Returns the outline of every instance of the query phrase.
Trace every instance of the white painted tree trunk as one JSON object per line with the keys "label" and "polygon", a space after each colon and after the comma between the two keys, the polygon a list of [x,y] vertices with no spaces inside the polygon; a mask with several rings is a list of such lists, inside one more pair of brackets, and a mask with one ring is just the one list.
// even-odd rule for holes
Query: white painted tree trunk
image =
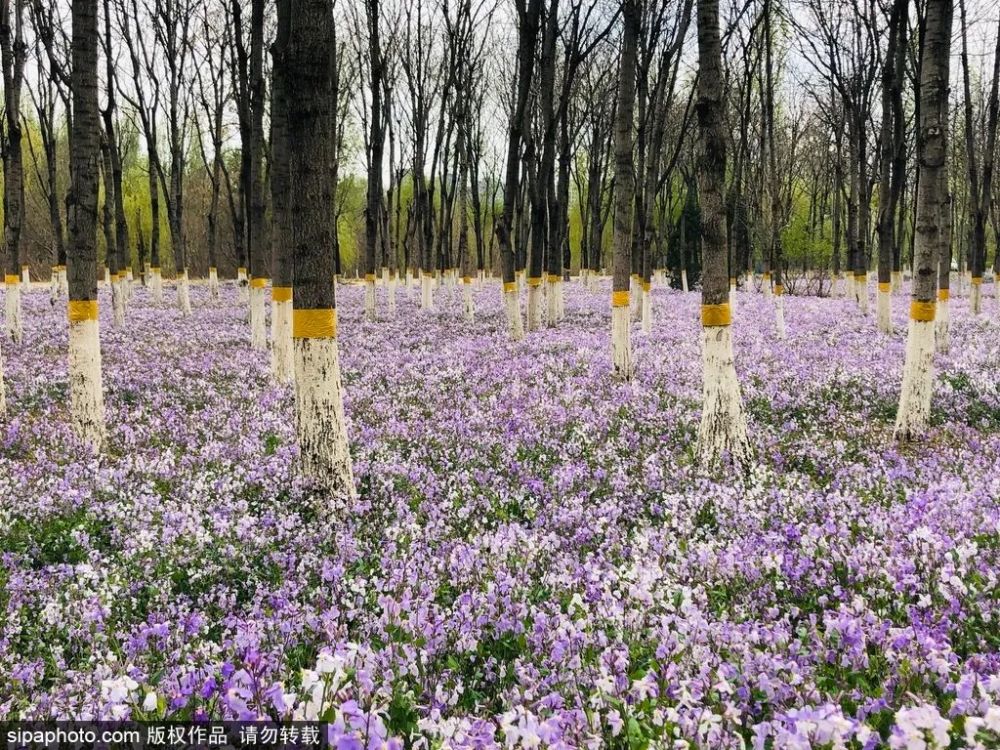
{"label": "white painted tree trunk", "polygon": [[630,380],[634,373],[634,367],[632,355],[631,336],[631,316],[628,302],[619,306],[612,306],[612,359],[614,375],[623,380]]}
{"label": "white painted tree trunk", "polygon": [[891,274],[891,293],[898,294],[902,292],[903,288],[903,276],[901,271],[893,271]]}
{"label": "white painted tree trunk", "polygon": [[729,305],[730,305],[731,314],[735,314],[736,308],[736,294],[738,287],[737,283],[737,279],[733,278],[730,281]]}
{"label": "white painted tree trunk", "polygon": [[246,268],[237,268],[237,285],[239,292],[239,301],[242,306],[248,306],[250,301],[249,282]]}
{"label": "white painted tree trunk", "polygon": [[681,273],[682,291],[686,293],[689,291],[688,282],[688,278],[686,269],[682,269]]}
{"label": "white painted tree trunk", "polygon": [[387,309],[390,317],[395,317],[397,310],[397,298],[396,296],[398,284],[398,276],[397,272],[393,272],[388,279],[387,296]]}
{"label": "white painted tree trunk", "polygon": [[293,381],[295,373],[292,334],[292,310],[293,304],[291,299],[276,299],[272,298],[272,316],[271,320],[272,346],[272,371],[275,379],[280,383],[289,383]]}
{"label": "white painted tree trunk", "polygon": [[50,279],[50,304],[54,305],[60,294],[61,289],[59,279],[59,271],[57,266],[52,268]]}
{"label": "white painted tree trunk", "polygon": [[[934,373],[933,360],[935,345],[935,321],[918,321],[910,318],[909,325],[900,402],[893,435],[898,439],[910,439],[921,436],[926,432],[929,422]],[[940,304],[936,314],[940,314]]]}
{"label": "white painted tree trunk", "polygon": [[470,323],[474,322],[475,314],[475,308],[473,294],[473,285],[471,276],[463,278],[463,316],[466,321]]}
{"label": "white painted tree trunk", "polygon": [[982,308],[981,281],[980,277],[971,280],[970,291],[970,309],[973,315],[977,316],[981,314]]}
{"label": "white painted tree trunk", "polygon": [[212,299],[217,299],[219,295],[219,285],[217,267],[209,267],[209,283],[210,295]]}
{"label": "white painted tree trunk", "polygon": [[770,274],[764,274],[762,277],[762,289],[765,299],[771,299],[773,295],[773,291]]}
{"label": "white painted tree trunk", "polygon": [[642,296],[641,277],[633,274],[630,278],[630,311],[632,322],[639,322],[641,319],[641,310]]}
{"label": "white painted tree trunk", "polygon": [[119,329],[123,328],[125,324],[125,283],[117,274],[111,281],[112,291],[113,323],[114,328]]}
{"label": "white painted tree trunk", "polygon": [[697,438],[697,452],[699,464],[709,467],[716,465],[727,454],[735,464],[745,467],[750,464],[751,458],[743,400],[735,368],[730,325],[720,326],[702,326],[703,390],[702,415]]}
{"label": "white painted tree trunk", "polygon": [[59,268],[59,283],[60,293],[63,295],[68,296],[68,281],[66,267],[61,265]]}
{"label": "white painted tree trunk", "polygon": [[377,320],[376,303],[376,278],[374,274],[367,274],[365,280],[364,311],[365,319],[370,322],[374,322]]}
{"label": "white painted tree trunk", "polygon": [[890,285],[886,284],[884,289],[881,283],[877,293],[877,327],[879,331],[890,336],[893,331],[891,317],[891,296]]}
{"label": "white painted tree trunk", "polygon": [[251,346],[252,350],[263,351],[267,349],[267,340],[265,319],[266,287],[262,284],[258,284],[262,279],[252,279],[250,286],[250,312]]}
{"label": "white painted tree trunk", "polygon": [[31,282],[30,273],[30,267],[27,265],[21,265],[21,281],[26,289]]}
{"label": "white painted tree trunk", "polygon": [[192,311],[190,296],[188,276],[186,269],[178,273],[177,284],[177,303],[182,315],[186,317],[191,315]]}
{"label": "white painted tree trunk", "polygon": [[104,265],[103,272],[103,283],[106,285],[110,285],[110,272],[108,267]]}
{"label": "white painted tree trunk", "polygon": [[867,275],[859,277],[855,276],[856,294],[860,310],[863,315],[867,316],[869,312],[869,299],[867,279]]}
{"label": "white painted tree trunk", "polygon": [[934,323],[935,333],[934,339],[937,352],[942,353],[947,353],[950,349],[950,316],[949,301],[949,296],[939,297],[936,309],[936,315]]}
{"label": "white painted tree trunk", "polygon": [[530,332],[540,330],[542,322],[542,287],[540,282],[536,282],[533,279],[528,285],[527,330]]}
{"label": "white painted tree trunk", "polygon": [[163,303],[163,289],[161,272],[159,268],[151,268],[149,272],[151,292],[154,304],[159,305]]}
{"label": "white painted tree trunk", "polygon": [[92,317],[74,320],[72,314],[69,326],[69,365],[68,369],[71,417],[74,430],[78,438],[96,451],[102,448],[105,432],[101,353],[99,335],[99,323],[96,316],[97,306],[96,301],[92,305]]}
{"label": "white painted tree trunk", "polygon": [[5,315],[5,329],[7,337],[17,344],[21,343],[23,339],[23,323],[20,278],[16,275],[6,275]]}
{"label": "white painted tree trunk", "polygon": [[1000,307],[1000,274],[993,274],[993,283],[995,300]]}
{"label": "white painted tree trunk", "polygon": [[312,479],[329,492],[340,497],[353,497],[355,492],[343,405],[342,388],[337,341],[334,337],[320,338],[294,338],[293,345],[297,437],[300,451],[299,464],[302,473]]}
{"label": "white painted tree trunk", "polygon": [[775,294],[775,310],[776,336],[779,340],[783,340],[787,337],[786,324],[784,310],[784,304],[785,294]]}
{"label": "white painted tree trunk", "polygon": [[517,288],[517,283],[515,280],[509,289],[505,288],[503,292],[508,329],[513,341],[522,341],[525,336],[521,312],[519,296]]}
{"label": "white painted tree trunk", "polygon": [[425,311],[434,311],[433,286],[433,278],[432,274],[426,272],[421,274],[421,309]]}
{"label": "white painted tree trunk", "polygon": [[546,297],[547,311],[546,318],[549,326],[554,326],[560,321],[559,308],[559,280],[550,277],[547,283],[547,299]]}
{"label": "white painted tree trunk", "polygon": [[644,334],[651,334],[653,327],[653,314],[651,288],[645,285],[641,287],[642,296],[641,305],[642,309],[641,316],[641,329]]}

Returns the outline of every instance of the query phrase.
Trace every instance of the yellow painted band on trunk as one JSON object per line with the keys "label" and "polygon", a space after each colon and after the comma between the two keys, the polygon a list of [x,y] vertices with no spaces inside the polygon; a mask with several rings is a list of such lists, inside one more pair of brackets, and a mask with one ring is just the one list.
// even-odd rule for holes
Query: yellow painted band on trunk
{"label": "yellow painted band on trunk", "polygon": [[526,281],[530,287],[538,287],[542,281],[542,277],[531,277]]}
{"label": "yellow painted band on trunk", "polygon": [[20,281],[20,276],[13,274],[6,274],[4,278],[5,284],[10,285],[18,285]]}
{"label": "yellow painted band on trunk", "polygon": [[365,281],[368,282],[373,282],[377,279],[375,274],[366,274],[365,277]]}
{"label": "yellow painted band on trunk", "polygon": [[293,309],[292,314],[292,338],[334,338],[336,334],[336,311],[332,308],[321,308],[319,309]]}
{"label": "yellow painted band on trunk", "polygon": [[154,266],[155,267],[150,267],[149,271],[156,273],[160,273],[161,269],[162,268],[158,267]]}
{"label": "yellow painted band on trunk", "polygon": [[891,291],[891,282],[878,282],[878,291],[881,292],[887,293]]}
{"label": "yellow painted band on trunk", "polygon": [[468,276],[463,276],[463,283],[466,284],[470,284],[472,281],[472,277]]}
{"label": "yellow painted band on trunk", "polygon": [[714,305],[707,305],[703,304],[701,307],[701,319],[703,327],[716,327],[727,326],[731,324],[731,309],[728,302]]}
{"label": "yellow painted band on trunk", "polygon": [[629,306],[630,294],[628,290],[622,290],[618,291],[612,291],[611,307],[625,307]]}
{"label": "yellow painted band on trunk", "polygon": [[647,293],[650,292],[651,286],[651,285],[650,281],[643,280],[640,282],[642,290]]}
{"label": "yellow painted band on trunk", "polygon": [[782,295],[784,292],[784,286],[781,284],[775,284],[773,290],[775,295]]}
{"label": "yellow painted band on trunk", "polygon": [[251,287],[261,289],[266,287],[268,280],[266,277],[255,277],[251,279],[250,284]]}
{"label": "yellow painted band on trunk", "polygon": [[21,266],[21,270],[29,270],[30,266],[27,264],[22,264]]}
{"label": "yellow painted band on trunk", "polygon": [[237,273],[240,274],[246,275],[247,269],[244,267],[240,267],[237,269]]}
{"label": "yellow painted band on trunk", "polygon": [[983,280],[982,277],[978,277],[974,276],[971,279],[972,286],[973,285],[981,285]]}
{"label": "yellow painted band on trunk", "polygon": [[503,282],[503,290],[505,293],[510,292],[517,292],[517,281],[511,282]]}
{"label": "yellow painted band on trunk", "polygon": [[558,274],[548,274],[547,279],[549,283],[556,283],[562,280],[562,277]]}
{"label": "yellow painted band on trunk", "polygon": [[730,285],[736,285],[737,283],[737,278],[735,277],[730,277],[729,282],[730,280]]}
{"label": "yellow painted band on trunk", "polygon": [[271,289],[271,299],[275,302],[287,302],[292,300],[292,287],[288,286],[278,286]]}
{"label": "yellow painted band on trunk", "polygon": [[915,321],[922,322],[930,322],[935,319],[936,307],[935,302],[915,301],[911,301],[910,318]]}
{"label": "yellow painted band on trunk", "polygon": [[764,272],[762,275],[762,279],[765,281],[770,281],[771,277],[771,276],[770,272]]}
{"label": "yellow painted band on trunk", "polygon": [[209,267],[208,271],[209,271],[210,275],[212,273],[217,273],[217,267]]}
{"label": "yellow painted band on trunk", "polygon": [[855,273],[854,276],[856,282],[867,282],[867,273]]}
{"label": "yellow painted band on trunk", "polygon": [[69,300],[67,309],[69,322],[72,323],[98,319],[98,300]]}
{"label": "yellow painted band on trunk", "polygon": [[423,272],[423,277],[428,278],[434,278],[434,273],[432,272]]}
{"label": "yellow painted band on trunk", "polygon": [[53,267],[53,271],[60,272],[67,270],[65,265],[56,265],[54,266]]}
{"label": "yellow painted band on trunk", "polygon": [[944,301],[949,299],[950,295],[950,289],[939,289],[937,293],[937,297],[939,301]]}

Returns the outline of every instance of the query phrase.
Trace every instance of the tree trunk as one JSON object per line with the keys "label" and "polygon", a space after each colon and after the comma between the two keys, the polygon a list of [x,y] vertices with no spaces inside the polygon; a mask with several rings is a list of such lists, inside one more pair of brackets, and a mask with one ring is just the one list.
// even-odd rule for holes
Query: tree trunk
{"label": "tree trunk", "polygon": [[301,470],[330,494],[350,497],[355,494],[344,415],[336,331],[335,292],[331,248],[334,229],[331,208],[336,188],[332,180],[334,106],[331,81],[334,32],[331,0],[292,0],[286,62],[288,140],[296,146],[290,150],[290,212],[294,261],[292,333],[295,365],[296,420]]}
{"label": "tree trunk", "polygon": [[697,161],[703,255],[702,290],[703,400],[697,447],[699,462],[704,466],[714,466],[727,459],[745,468],[751,459],[741,391],[734,364],[732,347],[725,224],[726,125],[718,10],[718,0],[697,0],[699,66],[696,110],[699,130]]}
{"label": "tree trunk", "polygon": [[[5,307],[5,325],[7,335],[16,343],[21,343],[23,335],[21,288],[20,246],[25,213],[25,199],[20,100],[26,54],[26,48],[23,37],[23,0],[13,0],[15,17],[11,18],[11,0],[1,0],[0,5],[0,56],[3,70],[5,123],[6,133],[3,142],[4,192],[3,197],[4,219],[4,242],[6,253],[4,281],[6,286]],[[14,26],[13,37],[11,26],[12,21]]]}
{"label": "tree trunk", "polygon": [[292,350],[292,273],[291,229],[287,197],[290,191],[289,156],[290,145],[288,141],[286,88],[289,84],[284,78],[290,20],[291,0],[277,0],[277,33],[272,52],[271,160],[272,240],[273,276],[271,295],[272,373],[279,383],[291,383],[294,378],[294,360]]}
{"label": "tree trunk", "polygon": [[630,297],[629,293],[631,264],[633,205],[635,182],[633,158],[633,138],[637,51],[642,12],[638,0],[622,0],[624,27],[619,72],[614,142],[615,156],[615,189],[611,336],[613,369],[615,376],[629,381],[633,375],[631,335]]}
{"label": "tree trunk", "polygon": [[69,383],[71,415],[74,429],[79,438],[97,451],[103,444],[105,431],[98,316],[96,235],[100,154],[100,134],[98,96],[98,0],[72,0],[72,83],[74,116],[71,146],[71,190],[67,200],[70,243],[68,250]]}
{"label": "tree trunk", "polygon": [[948,89],[953,0],[927,0],[920,78],[920,117],[917,138],[917,154],[920,176],[916,208],[913,288],[904,372],[894,434],[898,440],[911,440],[924,434],[928,428],[934,378],[933,363],[935,340],[935,296],[939,260],[950,262],[941,257],[941,246],[946,240],[948,219],[942,214],[950,209],[947,191],[948,141]]}
{"label": "tree trunk", "polygon": [[261,351],[267,349],[267,338],[265,326],[266,289],[269,275],[265,244],[264,227],[265,217],[263,152],[264,148],[263,113],[265,102],[265,91],[263,69],[263,46],[264,0],[252,0],[251,10],[250,81],[250,140],[249,189],[250,303],[251,348]]}

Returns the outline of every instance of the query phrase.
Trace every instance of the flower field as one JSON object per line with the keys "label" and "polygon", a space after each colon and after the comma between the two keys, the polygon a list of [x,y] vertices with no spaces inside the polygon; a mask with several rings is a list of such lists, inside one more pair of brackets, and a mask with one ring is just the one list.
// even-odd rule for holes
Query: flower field
{"label": "flower field", "polygon": [[633,330],[637,376],[629,385],[611,379],[608,291],[566,285],[566,320],[516,343],[509,341],[496,283],[476,291],[476,323],[461,320],[461,289],[439,289],[436,314],[420,313],[416,290],[401,290],[394,320],[363,322],[361,287],[338,288],[345,407],[359,497],[351,503],[319,497],[295,477],[293,389],[273,384],[268,355],[251,351],[245,314],[231,285],[213,302],[204,287],[192,289],[194,316],[155,305],[137,288],[124,330],[112,329],[108,301],[102,297],[102,340],[109,443],[104,455],[89,454],[72,438],[67,402],[65,309],[40,288],[24,295],[25,341],[3,346],[9,415],[0,432],[0,716],[31,718],[323,718],[337,748],[743,748],[1000,747],[1000,331],[991,287],[983,316],[972,318],[964,298],[953,299],[951,353],[939,356],[930,439],[902,447],[891,440],[904,356],[906,297],[894,298],[896,334],[887,338],[847,300],[787,298],[788,339],[776,339],[771,303],[759,294],[738,293],[733,336],[757,468],[749,476],[703,474],[692,461],[701,397],[699,295],[656,289],[654,334]]}

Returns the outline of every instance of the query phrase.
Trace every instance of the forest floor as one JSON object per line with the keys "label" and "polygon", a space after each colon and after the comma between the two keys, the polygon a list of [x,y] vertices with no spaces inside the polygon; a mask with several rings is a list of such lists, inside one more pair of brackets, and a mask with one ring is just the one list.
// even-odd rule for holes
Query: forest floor
{"label": "forest floor", "polygon": [[269,354],[251,351],[245,313],[231,284],[212,302],[205,287],[195,287],[190,319],[136,289],[125,330],[114,330],[102,287],[102,337],[108,441],[104,455],[90,455],[72,439],[67,411],[65,306],[39,287],[25,296],[25,343],[3,345],[9,414],[0,434],[0,717],[324,717],[340,747],[646,747],[878,747],[943,747],[951,739],[995,748],[1000,737],[1000,319],[991,292],[978,319],[970,316],[966,299],[952,300],[952,353],[939,357],[930,437],[902,448],[891,439],[904,353],[906,297],[894,298],[896,333],[887,338],[847,300],[787,298],[788,339],[775,339],[772,305],[759,294],[738,293],[733,336],[757,468],[748,476],[702,474],[691,462],[700,409],[699,295],[655,290],[655,333],[633,329],[637,378],[629,385],[611,379],[608,292],[566,285],[566,319],[516,344],[507,340],[496,283],[478,290],[476,323],[462,321],[460,289],[438,289],[436,314],[420,314],[417,289],[401,291],[395,320],[363,323],[361,287],[338,289],[345,404],[359,498],[354,502],[319,500],[295,477],[293,391],[271,381]]}

